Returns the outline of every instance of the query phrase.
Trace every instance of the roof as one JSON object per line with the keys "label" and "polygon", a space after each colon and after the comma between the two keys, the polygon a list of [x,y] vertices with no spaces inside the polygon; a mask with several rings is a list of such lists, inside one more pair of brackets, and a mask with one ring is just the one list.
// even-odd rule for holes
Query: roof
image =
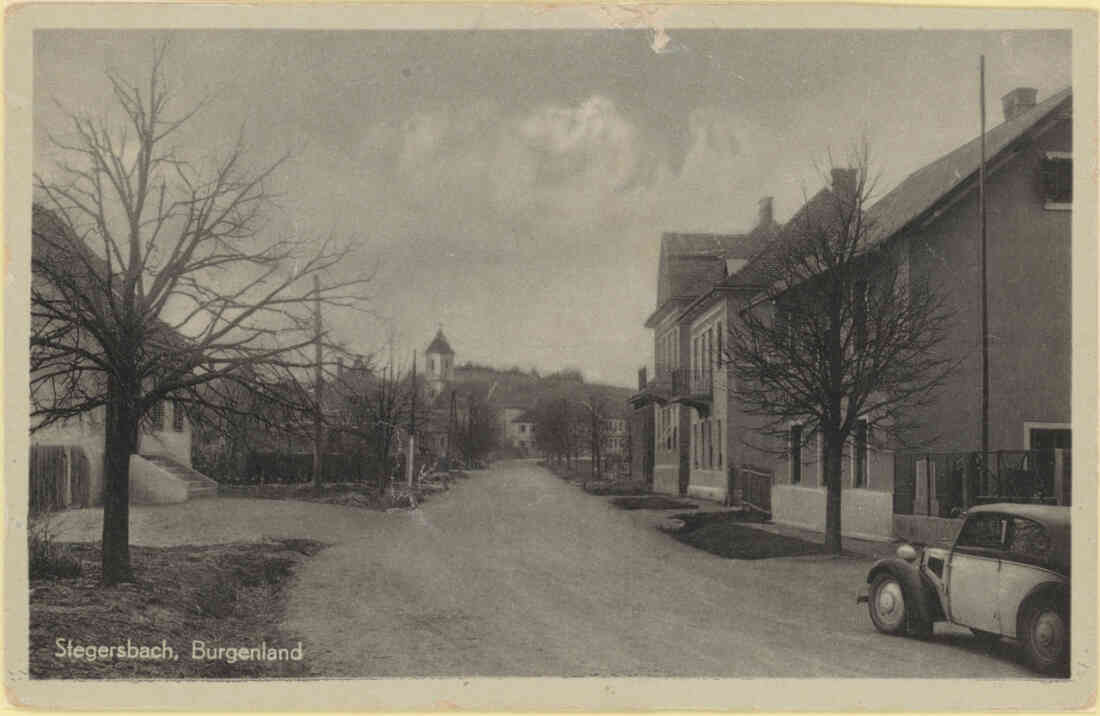
{"label": "roof", "polygon": [[514,423],[536,423],[536,415],[534,410],[528,409],[516,417],[511,421]]}
{"label": "roof", "polygon": [[804,236],[802,227],[819,225],[835,216],[836,197],[832,187],[824,187],[804,204],[786,224],[775,232],[773,239],[764,244],[763,248],[740,270],[723,282],[724,287],[744,287],[765,286],[774,283],[777,275],[779,257]]}
{"label": "roof", "polygon": [[[37,203],[32,203],[32,280],[38,276],[49,284],[61,280],[73,289],[80,288],[85,297],[94,299],[98,296],[105,296],[109,286],[108,277],[112,270],[109,262],[99,255],[53,210]],[[184,351],[191,347],[191,339],[181,333],[158,316],[145,316],[147,346],[155,346],[152,340],[161,339],[164,345],[158,347],[166,351],[173,349]]]}
{"label": "roof", "polygon": [[662,234],[658,272],[657,310],[646,320],[646,327],[653,327],[662,311],[673,302],[694,299],[715,283],[724,279],[727,274],[726,259],[748,259],[760,249],[762,238],[754,232],[743,234],[692,233],[666,232]]}
{"label": "roof", "polygon": [[446,338],[443,333],[442,329],[439,329],[436,335],[427,348],[426,353],[444,354],[453,356],[454,352],[451,348]]}
{"label": "roof", "polygon": [[688,317],[700,310],[711,305],[713,301],[719,294],[732,289],[743,288],[750,285],[747,280],[751,274],[743,274],[743,269],[747,268],[752,259],[758,256],[768,248],[781,231],[780,225],[772,221],[767,224],[758,224],[745,238],[744,246],[755,249],[755,254],[749,257],[733,256],[728,258],[746,258],[749,262],[740,270],[718,282],[711,285],[710,290],[701,294],[685,308],[680,315],[681,319]]}
{"label": "roof", "polygon": [[[961,185],[978,172],[981,161],[981,135],[911,174],[870,208],[868,214],[874,225],[874,242],[882,241],[905,229],[913,220],[918,218],[942,197]],[[987,166],[999,154],[1011,146],[1014,142],[1072,99],[1072,90],[1066,87],[1030,109],[986,132],[986,148]]]}

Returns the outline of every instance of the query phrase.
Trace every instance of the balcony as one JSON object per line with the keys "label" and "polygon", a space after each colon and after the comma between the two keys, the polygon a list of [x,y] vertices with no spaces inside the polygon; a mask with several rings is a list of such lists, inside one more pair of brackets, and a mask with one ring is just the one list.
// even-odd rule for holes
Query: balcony
{"label": "balcony", "polygon": [[691,406],[699,411],[702,416],[708,416],[713,399],[714,371],[697,371],[681,368],[669,368],[658,364],[654,377],[630,400],[637,405],[650,401],[663,405],[669,403],[679,403]]}
{"label": "balcony", "polygon": [[709,417],[714,395],[714,371],[700,370],[678,369],[674,378],[674,401],[695,408],[699,413],[701,417]]}

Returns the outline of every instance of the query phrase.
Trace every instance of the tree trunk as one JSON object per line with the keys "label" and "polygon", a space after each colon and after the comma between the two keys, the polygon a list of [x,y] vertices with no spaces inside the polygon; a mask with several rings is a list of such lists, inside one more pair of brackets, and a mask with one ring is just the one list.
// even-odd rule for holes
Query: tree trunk
{"label": "tree trunk", "polygon": [[842,532],[841,513],[842,497],[841,482],[842,460],[842,444],[839,438],[827,435],[825,439],[825,478],[826,486],[825,545],[828,552],[838,555],[842,549]]}
{"label": "tree trunk", "polygon": [[129,551],[129,492],[130,456],[137,451],[138,428],[140,417],[137,407],[136,390],[112,378],[110,382],[105,425],[104,479],[105,483],[102,543],[102,579],[105,584],[110,585],[133,580]]}

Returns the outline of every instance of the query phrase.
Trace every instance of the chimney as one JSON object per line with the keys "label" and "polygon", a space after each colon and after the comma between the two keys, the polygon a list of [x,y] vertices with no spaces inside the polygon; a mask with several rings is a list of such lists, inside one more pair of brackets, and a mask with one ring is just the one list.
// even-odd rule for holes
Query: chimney
{"label": "chimney", "polygon": [[854,168],[834,168],[831,170],[832,180],[832,191],[836,194],[848,197],[852,196],[856,193],[858,186],[858,169]]}
{"label": "chimney", "polygon": [[638,371],[638,390],[642,392],[646,388],[648,383],[647,378],[647,366],[642,366]]}
{"label": "chimney", "polygon": [[758,221],[757,226],[761,228],[768,228],[774,223],[773,210],[773,197],[767,196],[759,200],[758,205]]}
{"label": "chimney", "polygon": [[1011,120],[1032,108],[1036,105],[1036,98],[1037,90],[1033,88],[1019,87],[1002,96],[1003,113],[1005,121]]}

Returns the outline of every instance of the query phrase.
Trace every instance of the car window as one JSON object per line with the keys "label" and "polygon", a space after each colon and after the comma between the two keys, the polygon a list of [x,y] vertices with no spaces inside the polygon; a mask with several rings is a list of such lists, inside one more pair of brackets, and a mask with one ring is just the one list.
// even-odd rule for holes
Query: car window
{"label": "car window", "polygon": [[1004,518],[999,515],[982,513],[970,516],[964,524],[957,541],[957,546],[964,547],[973,547],[989,549],[1000,549],[1003,543],[1003,532]]}
{"label": "car window", "polygon": [[1031,520],[1016,517],[1011,520],[1010,534],[1007,548],[1009,552],[1028,561],[1044,561],[1049,555],[1051,547],[1049,534],[1043,526]]}

